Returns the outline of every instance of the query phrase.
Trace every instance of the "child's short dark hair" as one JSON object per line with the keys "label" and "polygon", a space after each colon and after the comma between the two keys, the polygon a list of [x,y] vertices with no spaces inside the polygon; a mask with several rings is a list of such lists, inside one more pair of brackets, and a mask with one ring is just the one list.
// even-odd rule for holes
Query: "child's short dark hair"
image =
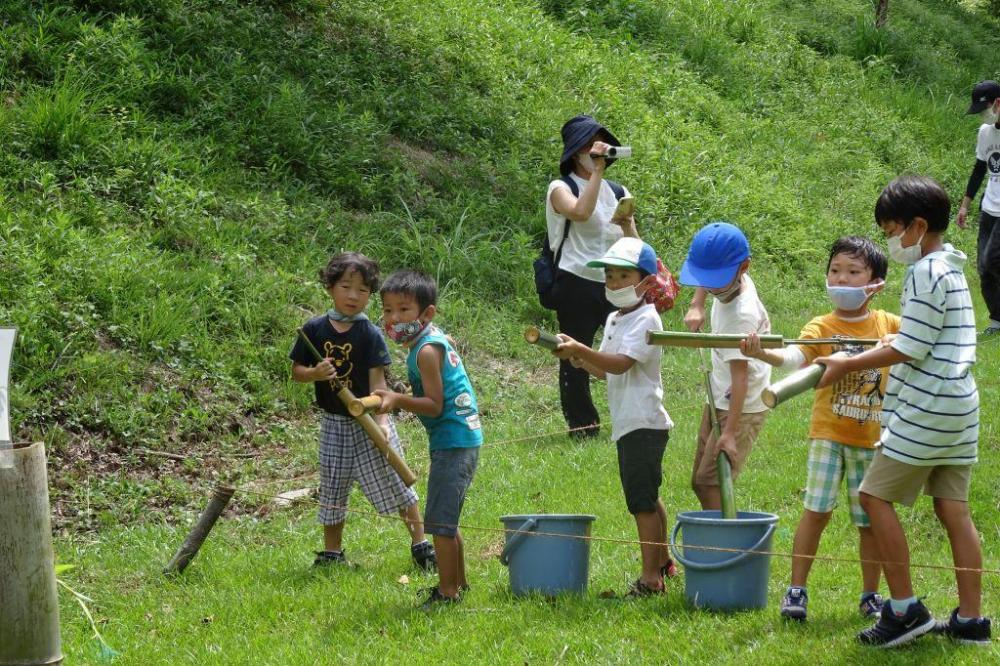
{"label": "child's short dark hair", "polygon": [[326,287],[332,287],[348,272],[355,271],[360,275],[364,283],[372,292],[379,288],[379,267],[377,262],[357,252],[345,252],[333,256],[325,267],[319,271],[319,277],[322,284]]}
{"label": "child's short dark hair", "polygon": [[422,311],[431,305],[436,305],[437,297],[437,287],[433,278],[423,272],[414,270],[401,270],[395,272],[388,277],[381,288],[380,293],[383,296],[388,293],[412,296]]}
{"label": "child's short dark hair", "polygon": [[846,236],[836,240],[831,247],[828,260],[827,272],[829,272],[832,259],[839,254],[844,254],[854,258],[861,259],[870,270],[874,279],[885,279],[887,275],[888,265],[887,257],[877,244],[867,237],[855,236]]}
{"label": "child's short dark hair", "polygon": [[896,178],[883,189],[875,206],[875,222],[880,225],[889,222],[897,222],[908,228],[916,217],[924,218],[928,224],[928,231],[935,233],[946,231],[950,217],[950,200],[946,192],[938,182],[929,177],[908,175]]}

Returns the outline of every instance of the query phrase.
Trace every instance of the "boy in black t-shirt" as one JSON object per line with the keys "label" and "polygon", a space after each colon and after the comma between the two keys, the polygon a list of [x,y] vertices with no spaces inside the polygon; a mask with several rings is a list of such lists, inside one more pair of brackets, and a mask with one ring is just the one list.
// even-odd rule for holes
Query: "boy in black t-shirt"
{"label": "boy in black t-shirt", "polygon": [[[386,389],[384,367],[392,363],[381,333],[364,314],[372,291],[378,288],[378,265],[360,253],[348,252],[333,256],[319,277],[333,300],[334,307],[325,314],[311,319],[303,327],[303,331],[325,358],[317,363],[305,343],[299,338],[290,353],[294,381],[314,383],[317,406],[323,409],[319,447],[321,479],[319,520],[324,527],[325,549],[317,553],[315,566],[346,562],[342,545],[342,535],[350,489],[356,480],[379,513],[386,515],[395,511],[405,520],[410,532],[412,558],[421,569],[430,570],[436,567],[436,553],[425,538],[416,493],[405,485],[334,392],[330,380],[336,378],[359,397],[370,395],[373,389]],[[393,449],[402,456],[402,449],[392,421],[387,415],[378,415],[377,419]]]}

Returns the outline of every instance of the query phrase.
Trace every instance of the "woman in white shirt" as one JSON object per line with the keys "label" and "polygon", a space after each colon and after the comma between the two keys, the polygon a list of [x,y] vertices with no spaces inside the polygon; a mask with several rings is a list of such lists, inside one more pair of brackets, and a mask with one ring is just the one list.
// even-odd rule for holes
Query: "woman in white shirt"
{"label": "woman in white shirt", "polygon": [[[605,156],[610,148],[622,145],[607,129],[590,116],[579,115],[566,122],[561,131],[564,149],[560,164],[561,178],[550,182],[546,202],[547,231],[551,248],[558,257],[557,275],[552,293],[561,332],[588,346],[592,346],[596,332],[614,308],[604,297],[605,279],[602,269],[586,267],[587,262],[601,258],[615,241],[624,236],[638,237],[633,216],[614,218],[619,197],[629,195],[626,189],[603,179],[604,171],[615,159]],[[561,406],[567,423],[577,437],[597,436],[599,430],[599,417],[591,399],[589,373],[561,360],[559,376]]]}

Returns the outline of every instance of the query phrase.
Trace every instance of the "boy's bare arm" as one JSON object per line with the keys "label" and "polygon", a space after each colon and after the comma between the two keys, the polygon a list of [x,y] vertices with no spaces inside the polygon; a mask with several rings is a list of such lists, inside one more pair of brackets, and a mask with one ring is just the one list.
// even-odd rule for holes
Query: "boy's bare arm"
{"label": "boy's bare arm", "polygon": [[725,426],[722,431],[718,440],[718,448],[726,452],[732,460],[738,453],[737,443],[737,435],[748,388],[748,361],[742,360],[733,360],[728,363],[731,376],[731,383],[728,413]]}
{"label": "boy's bare arm", "polygon": [[[376,366],[369,369],[369,388],[372,395],[378,390],[387,390],[385,378],[385,371],[383,366]],[[388,428],[388,414],[380,413],[374,416],[377,423],[384,429]]]}
{"label": "boy's bare arm", "polygon": [[304,383],[308,383],[333,379],[337,378],[337,374],[328,358],[316,365],[311,367],[294,362],[292,366],[292,376],[294,381]]}
{"label": "boy's bare arm", "polygon": [[571,357],[569,360],[571,364],[575,367],[583,369],[596,378],[603,380],[606,379],[606,373],[602,370],[578,357]]}
{"label": "boy's bare arm", "polygon": [[610,354],[598,351],[573,339],[565,334],[559,333],[558,337],[563,341],[552,353],[562,359],[568,360],[575,357],[603,373],[618,374],[624,374],[635,364],[636,360],[622,354]]}
{"label": "boy's bare arm", "polygon": [[817,389],[833,384],[851,372],[877,368],[883,368],[912,360],[912,357],[902,353],[890,346],[884,346],[861,353],[855,356],[836,355],[817,358],[815,362],[826,366],[826,370],[817,385]]}
{"label": "boy's bare arm", "polygon": [[418,415],[432,417],[440,416],[443,410],[443,384],[441,370],[444,356],[441,348],[435,344],[426,344],[417,352],[417,367],[421,377],[424,395],[420,397],[402,394],[382,389],[373,392],[382,398],[382,407],[378,413],[388,413],[396,409],[401,409]]}
{"label": "boy's bare arm", "polygon": [[702,287],[696,287],[688,312],[685,314],[684,321],[685,324],[691,332],[696,332],[700,331],[704,323],[705,317],[705,305],[707,297],[707,290]]}

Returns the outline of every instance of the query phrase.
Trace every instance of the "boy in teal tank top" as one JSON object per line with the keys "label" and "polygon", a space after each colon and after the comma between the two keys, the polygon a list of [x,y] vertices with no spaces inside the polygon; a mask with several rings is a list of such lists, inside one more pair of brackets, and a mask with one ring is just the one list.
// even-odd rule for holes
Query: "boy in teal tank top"
{"label": "boy in teal tank top", "polygon": [[467,490],[475,473],[482,437],[477,400],[461,359],[443,332],[431,323],[436,312],[437,289],[434,280],[422,272],[406,270],[393,273],[381,287],[385,331],[388,337],[408,349],[407,366],[412,396],[379,389],[374,392],[382,398],[381,414],[400,409],[416,414],[428,432],[431,458],[424,518],[425,532],[433,535],[438,564],[439,584],[433,588],[423,605],[426,610],[438,603],[459,601],[462,590],[468,589],[464,563],[464,546],[458,525]]}

